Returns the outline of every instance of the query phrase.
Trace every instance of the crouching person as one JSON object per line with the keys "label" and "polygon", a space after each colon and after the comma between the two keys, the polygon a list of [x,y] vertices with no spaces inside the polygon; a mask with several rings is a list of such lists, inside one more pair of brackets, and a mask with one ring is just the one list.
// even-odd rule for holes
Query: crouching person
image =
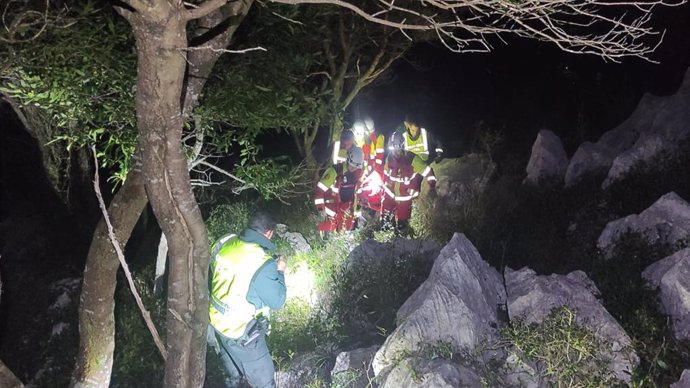
{"label": "crouching person", "polygon": [[258,212],[251,218],[248,228],[238,235],[227,235],[212,247],[210,267],[210,298],[209,321],[214,333],[209,340],[217,339],[219,343],[218,350],[226,370],[230,377],[230,387],[239,386],[241,376],[253,387],[274,387],[274,367],[265,338],[269,331],[269,310],[282,308],[286,298],[286,289],[284,275],[287,263],[284,256],[274,256],[275,246],[271,241],[276,223],[267,213]]}

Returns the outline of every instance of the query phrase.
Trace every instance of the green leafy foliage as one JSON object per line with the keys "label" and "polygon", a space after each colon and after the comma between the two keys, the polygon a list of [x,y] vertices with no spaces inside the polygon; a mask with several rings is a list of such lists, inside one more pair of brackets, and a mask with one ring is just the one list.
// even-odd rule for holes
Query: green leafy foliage
{"label": "green leafy foliage", "polygon": [[37,39],[22,43],[2,46],[0,52],[6,59],[6,68],[0,81],[0,92],[26,106],[38,107],[48,114],[56,131],[53,141],[64,143],[67,149],[98,145],[99,157],[103,167],[115,170],[113,179],[120,181],[127,175],[136,143],[134,99],[136,72],[136,55],[132,49],[134,43],[130,28],[124,20],[94,7],[92,3],[83,3],[72,6],[64,17],[71,22],[66,25],[49,25]]}
{"label": "green leafy foliage", "polygon": [[219,205],[212,210],[205,222],[210,243],[213,243],[228,233],[239,233],[247,227],[250,218],[256,207],[245,202],[235,202]]}
{"label": "green leafy foliage", "polygon": [[553,310],[546,319],[538,324],[531,324],[515,319],[512,324],[504,330],[504,334],[512,344],[524,354],[528,359],[541,363],[544,367],[544,376],[556,387],[583,387],[600,388],[617,386],[618,382],[606,367],[608,363],[606,352],[609,345],[596,337],[592,331],[579,326],[575,323],[576,311],[566,306]]}
{"label": "green leafy foliage", "polygon": [[[348,264],[346,260],[355,242],[352,236],[337,235],[320,245],[316,246],[312,252],[293,256],[288,266],[295,266],[305,263],[314,272],[318,303],[312,307],[302,300],[289,301],[283,310],[272,313],[273,331],[268,338],[273,354],[284,369],[296,355],[317,349],[328,349],[333,345],[350,347],[354,343],[365,346],[381,342],[395,327],[396,312],[403,303],[427,277],[431,267],[430,261],[415,257],[389,257],[365,260],[360,264]],[[444,354],[448,352],[438,350]]]}

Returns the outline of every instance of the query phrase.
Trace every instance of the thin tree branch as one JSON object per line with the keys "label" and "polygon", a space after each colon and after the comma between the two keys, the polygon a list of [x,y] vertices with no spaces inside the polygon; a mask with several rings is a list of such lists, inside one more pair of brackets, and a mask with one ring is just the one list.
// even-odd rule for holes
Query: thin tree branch
{"label": "thin tree branch", "polygon": [[242,179],[234,175],[229,172],[214,165],[210,163],[203,161],[202,161],[197,164],[202,165],[203,165],[212,169],[233,179],[243,184],[247,183]]}
{"label": "thin tree branch", "polygon": [[164,361],[167,359],[167,351],[159,334],[152,320],[149,312],[147,311],[137,290],[120,244],[115,235],[114,230],[107,211],[100,189],[98,167],[99,165],[95,146],[91,147],[94,158],[95,165],[94,182],[94,188],[96,193],[100,208],[107,226],[109,238],[117,255],[118,259],[127,279],[130,288],[148,328],[161,355]]}
{"label": "thin tree branch", "polygon": [[259,46],[240,50],[236,50],[220,49],[209,46],[198,46],[194,47],[189,47],[179,49],[185,51],[191,51],[206,50],[214,52],[225,53],[237,54],[241,54],[253,51],[267,51],[267,49],[263,47]]}
{"label": "thin tree branch", "polygon": [[487,52],[493,50],[488,37],[495,36],[502,40],[502,35],[509,33],[522,37],[552,43],[564,51],[577,54],[591,54],[616,62],[625,57],[639,57],[654,63],[650,56],[664,38],[663,31],[657,31],[651,23],[651,14],[654,7],[663,6],[675,7],[685,4],[687,0],[584,0],[532,0],[519,2],[482,0],[425,0],[421,2],[406,2],[404,6],[393,0],[378,0],[374,2],[352,2],[344,0],[269,0],[276,3],[291,4],[329,4],[345,8],[368,21],[397,29],[407,37],[410,31],[433,31],[441,43],[450,50],[456,52]]}

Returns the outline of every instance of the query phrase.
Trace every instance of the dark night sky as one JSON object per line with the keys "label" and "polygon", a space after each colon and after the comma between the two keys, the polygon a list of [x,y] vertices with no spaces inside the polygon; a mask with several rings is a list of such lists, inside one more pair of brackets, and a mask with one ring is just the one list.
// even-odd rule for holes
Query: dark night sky
{"label": "dark night sky", "polygon": [[510,150],[526,157],[538,129],[551,129],[562,137],[567,150],[572,153],[583,140],[596,140],[600,134],[620,123],[629,115],[644,91],[660,95],[672,94],[679,86],[686,68],[690,65],[690,3],[681,7],[662,9],[655,15],[655,23],[660,30],[666,29],[665,40],[652,57],[660,64],[653,64],[636,58],[624,60],[621,64],[606,62],[596,56],[567,54],[553,45],[522,39],[509,39],[508,45],[498,42],[493,52],[482,54],[455,54],[437,45],[423,44],[410,51],[409,60],[399,61],[394,67],[390,79],[364,93],[350,110],[351,116],[370,114],[376,120],[378,130],[388,133],[400,123],[407,111],[421,117],[425,126],[438,135],[453,153],[471,150],[475,129],[479,126],[503,131]]}

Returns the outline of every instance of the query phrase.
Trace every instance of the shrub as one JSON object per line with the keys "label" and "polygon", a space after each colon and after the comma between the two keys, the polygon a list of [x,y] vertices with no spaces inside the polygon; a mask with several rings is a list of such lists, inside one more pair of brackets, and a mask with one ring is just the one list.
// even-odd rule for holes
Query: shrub
{"label": "shrub", "polygon": [[212,210],[205,223],[206,225],[209,239],[212,243],[229,233],[238,233],[245,229],[253,212],[257,209],[252,205],[246,202],[236,202],[217,206]]}
{"label": "shrub", "polygon": [[632,339],[634,349],[640,358],[640,364],[635,373],[635,386],[647,387],[667,386],[677,380],[690,358],[690,346],[673,340],[671,322],[659,309],[657,292],[647,289],[641,274],[647,266],[675,252],[677,248],[661,243],[649,244],[644,237],[637,233],[626,233],[621,238],[608,259],[598,258],[593,265],[592,277],[602,294],[604,306],[618,321]]}
{"label": "shrub", "polygon": [[615,386],[619,383],[606,367],[609,361],[605,355],[608,347],[606,343],[597,338],[593,332],[575,324],[576,312],[568,307],[564,306],[553,310],[544,321],[538,324],[529,324],[520,320],[515,320],[512,325],[504,329],[504,334],[511,343],[532,361],[540,363],[544,368],[543,376],[555,386],[560,387],[610,387]]}

